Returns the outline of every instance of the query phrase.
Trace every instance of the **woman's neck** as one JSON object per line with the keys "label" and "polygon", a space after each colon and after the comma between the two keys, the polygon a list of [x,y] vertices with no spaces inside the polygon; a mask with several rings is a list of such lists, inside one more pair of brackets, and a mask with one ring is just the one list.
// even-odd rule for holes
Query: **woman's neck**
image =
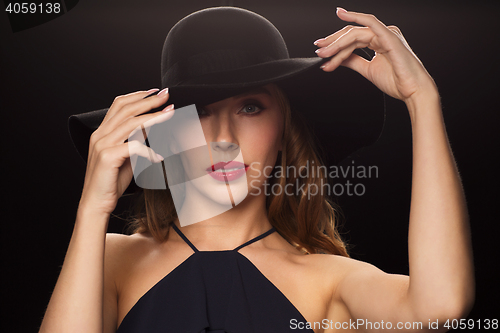
{"label": "woman's neck", "polygon": [[[268,230],[272,227],[267,217],[266,204],[266,198],[263,194],[258,196],[249,195],[239,204],[223,213],[195,223],[182,227],[178,218],[175,222],[177,226],[182,228],[181,230],[186,236],[199,250],[206,251],[216,251],[233,249]],[[190,200],[183,205],[179,214],[182,217],[183,212],[192,212],[198,209],[191,204],[197,200]]]}

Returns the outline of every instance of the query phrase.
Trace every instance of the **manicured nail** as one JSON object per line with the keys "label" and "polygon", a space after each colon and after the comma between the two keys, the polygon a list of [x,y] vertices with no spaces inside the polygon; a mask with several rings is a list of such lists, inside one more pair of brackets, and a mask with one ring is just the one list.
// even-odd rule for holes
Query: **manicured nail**
{"label": "manicured nail", "polygon": [[320,49],[315,50],[315,54],[316,52],[317,54],[321,52],[323,49],[324,48],[320,48]]}
{"label": "manicured nail", "polygon": [[163,96],[167,95],[168,91],[168,88],[165,88],[159,92],[157,96],[160,97],[165,97]]}
{"label": "manicured nail", "polygon": [[163,112],[168,112],[173,110],[174,108],[174,104],[172,104],[166,107],[166,108],[161,111]]}
{"label": "manicured nail", "polygon": [[320,42],[326,39],[324,38],[322,38],[317,40],[312,44],[316,45]]}
{"label": "manicured nail", "polygon": [[324,65],[320,66],[320,69],[324,69],[326,66],[327,65]]}
{"label": "manicured nail", "polygon": [[159,90],[158,88],[153,88],[146,91],[146,92],[148,95],[155,92]]}
{"label": "manicured nail", "polygon": [[165,159],[159,154],[156,154],[156,157],[157,161],[161,162],[162,161]]}
{"label": "manicured nail", "polygon": [[339,12],[346,13],[348,12],[344,9],[340,7],[337,7],[336,11],[337,15]]}

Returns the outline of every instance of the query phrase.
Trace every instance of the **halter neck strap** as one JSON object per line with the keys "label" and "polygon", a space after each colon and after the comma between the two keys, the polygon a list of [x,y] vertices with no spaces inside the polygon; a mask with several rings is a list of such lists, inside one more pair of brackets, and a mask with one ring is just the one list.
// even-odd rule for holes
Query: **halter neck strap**
{"label": "halter neck strap", "polygon": [[242,248],[255,242],[267,236],[277,230],[273,227],[271,229],[260,235],[239,246],[232,251],[237,251]]}
{"label": "halter neck strap", "polygon": [[174,229],[183,240],[196,252],[200,252],[199,251],[188,239],[179,229],[175,224],[176,223],[172,223],[172,225]]}
{"label": "halter neck strap", "polygon": [[[252,239],[232,250],[230,251],[237,251],[242,248],[251,244],[263,238],[276,231],[276,230],[273,226],[271,229],[256,237]],[[199,251],[189,240],[180,230],[175,224],[176,223],[172,223],[172,226],[174,229],[183,240],[192,248],[194,252],[225,252],[223,251]]]}

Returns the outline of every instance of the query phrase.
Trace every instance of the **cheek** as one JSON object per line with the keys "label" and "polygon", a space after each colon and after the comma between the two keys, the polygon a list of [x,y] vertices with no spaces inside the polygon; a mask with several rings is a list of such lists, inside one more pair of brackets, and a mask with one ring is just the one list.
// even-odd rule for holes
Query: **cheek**
{"label": "cheek", "polygon": [[[247,172],[247,180],[250,192],[254,191],[255,188],[259,188],[270,175],[275,164],[282,135],[282,118],[280,113],[268,117],[262,118],[262,121],[247,124],[243,136],[239,138],[245,163],[251,165]],[[259,194],[255,191],[255,195]]]}
{"label": "cheek", "polygon": [[258,161],[266,165],[273,164],[281,142],[282,132],[282,116],[278,111],[266,117],[262,117],[259,121],[248,122],[242,131],[243,135],[239,137],[244,157],[244,158],[249,160],[249,162],[254,162]]}

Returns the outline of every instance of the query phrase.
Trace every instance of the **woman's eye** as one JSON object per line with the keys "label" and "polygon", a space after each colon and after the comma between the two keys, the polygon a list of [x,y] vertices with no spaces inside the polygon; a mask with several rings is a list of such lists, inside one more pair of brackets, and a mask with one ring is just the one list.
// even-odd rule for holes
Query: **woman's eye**
{"label": "woman's eye", "polygon": [[[252,103],[248,103],[238,112],[250,115],[251,114],[256,114],[260,112],[265,108],[260,105],[261,104]],[[208,113],[203,107],[197,107],[197,113],[200,119],[201,118],[209,115],[209,111]]]}
{"label": "woman's eye", "polygon": [[259,106],[254,104],[247,104],[249,105],[245,105],[245,106],[242,110],[243,113],[252,114],[260,112],[262,109],[263,108]]}

